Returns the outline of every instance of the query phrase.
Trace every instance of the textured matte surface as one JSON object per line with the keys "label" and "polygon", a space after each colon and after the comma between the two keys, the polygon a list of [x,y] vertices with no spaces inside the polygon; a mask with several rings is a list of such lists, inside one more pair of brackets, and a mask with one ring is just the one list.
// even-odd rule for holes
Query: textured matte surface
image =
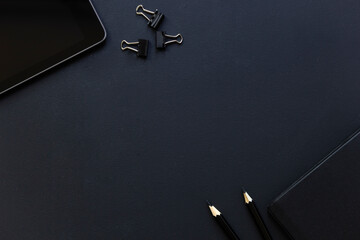
{"label": "textured matte surface", "polygon": [[[288,239],[266,213],[266,206],[281,192],[356,129],[360,126],[360,14],[360,1],[334,0],[323,1],[283,0],[225,1],[218,0],[198,1],[145,0],[141,2],[106,0],[93,0],[108,32],[108,40],[104,46],[77,59],[0,98],[0,239],[195,239],[217,240],[226,238],[210,215],[205,200],[209,199],[222,211],[243,240],[261,239],[241,197],[241,186],[245,187],[255,200],[274,238],[280,240]],[[143,18],[135,15],[136,5],[142,3],[148,9],[159,9],[167,16],[159,30],[183,34],[184,42],[181,46],[171,45],[163,52],[154,50],[154,32],[147,25]],[[148,59],[140,59],[131,51],[123,52],[120,48],[121,39],[151,39]]]}

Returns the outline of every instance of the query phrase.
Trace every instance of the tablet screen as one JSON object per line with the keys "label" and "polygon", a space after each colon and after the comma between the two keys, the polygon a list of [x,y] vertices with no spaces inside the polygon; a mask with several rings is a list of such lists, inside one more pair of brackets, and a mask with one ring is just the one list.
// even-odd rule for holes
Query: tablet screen
{"label": "tablet screen", "polygon": [[[31,74],[37,74],[29,69],[37,67],[36,71],[41,71],[55,63],[55,59],[51,62],[46,62],[51,58],[58,55],[71,48],[78,45],[91,36],[82,25],[81,21],[86,21],[89,16],[85,11],[89,11],[84,7],[84,3],[90,5],[89,1],[69,0],[0,0],[0,84],[13,78],[21,73],[27,72],[27,76],[18,76],[16,81],[20,81],[27,77],[31,77]],[[72,53],[66,54],[61,57],[65,58],[74,53],[75,49]],[[11,84],[16,84],[14,78]],[[60,57],[57,61],[62,61]]]}

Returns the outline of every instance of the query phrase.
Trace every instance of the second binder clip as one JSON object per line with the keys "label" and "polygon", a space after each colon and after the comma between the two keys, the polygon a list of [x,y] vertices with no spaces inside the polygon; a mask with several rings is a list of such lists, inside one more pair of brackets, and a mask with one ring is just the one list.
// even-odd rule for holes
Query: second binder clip
{"label": "second binder clip", "polygon": [[[136,42],[128,42],[125,40],[124,39],[121,43],[121,48],[123,51],[128,50],[130,50],[136,52],[138,57],[141,57],[146,58],[148,53],[148,49],[149,41],[144,39],[140,39]],[[137,46],[138,48],[138,49],[131,47],[128,46]]]}
{"label": "second binder clip", "polygon": [[162,31],[157,31],[155,36],[156,46],[157,49],[165,49],[167,45],[174,43],[181,44],[182,44],[183,40],[183,36],[181,34],[173,35],[169,35]]}
{"label": "second binder clip", "polygon": [[[153,11],[148,10],[143,7],[143,5],[138,5],[136,9],[136,13],[137,15],[141,15],[146,19],[148,20],[148,25],[152,28],[156,30],[164,18],[165,17],[163,13],[159,12],[156,8],[155,12]],[[146,14],[152,15],[149,17]]]}

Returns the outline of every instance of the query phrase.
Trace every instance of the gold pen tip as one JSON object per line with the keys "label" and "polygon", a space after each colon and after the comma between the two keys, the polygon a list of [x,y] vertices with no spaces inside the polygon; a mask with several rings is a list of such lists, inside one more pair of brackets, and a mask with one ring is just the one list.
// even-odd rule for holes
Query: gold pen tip
{"label": "gold pen tip", "polygon": [[221,212],[213,206],[210,206],[209,204],[209,208],[213,216],[216,217],[221,215]]}
{"label": "gold pen tip", "polygon": [[244,199],[246,204],[248,204],[254,200],[250,197],[250,196],[245,190],[243,193]]}

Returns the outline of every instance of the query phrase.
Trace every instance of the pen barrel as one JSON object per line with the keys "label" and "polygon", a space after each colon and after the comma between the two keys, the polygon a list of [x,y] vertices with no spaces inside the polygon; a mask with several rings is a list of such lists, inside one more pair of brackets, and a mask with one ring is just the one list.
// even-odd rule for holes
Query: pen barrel
{"label": "pen barrel", "polygon": [[272,240],[272,239],[268,230],[257,208],[254,202],[250,202],[247,206],[249,210],[253,216],[254,220],[260,231],[262,235],[265,240]]}
{"label": "pen barrel", "polygon": [[223,229],[230,239],[235,240],[240,240],[240,239],[232,228],[227,221],[222,215],[220,215],[216,217],[216,219],[218,223]]}

